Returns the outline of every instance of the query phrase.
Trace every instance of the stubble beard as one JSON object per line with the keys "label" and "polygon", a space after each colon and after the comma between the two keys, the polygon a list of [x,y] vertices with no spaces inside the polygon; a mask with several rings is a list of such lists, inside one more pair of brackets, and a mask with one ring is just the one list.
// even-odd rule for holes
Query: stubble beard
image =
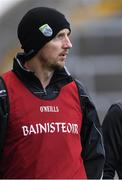
{"label": "stubble beard", "polygon": [[57,61],[58,62],[54,61],[55,62],[51,61],[40,54],[40,57],[39,58],[43,68],[48,69],[51,71],[60,70],[64,68],[65,62],[60,62],[60,59],[59,62]]}
{"label": "stubble beard", "polygon": [[[58,63],[52,63],[45,59],[43,62],[43,66],[48,69],[52,71],[53,69],[53,71],[58,70],[60,70],[64,68],[64,65],[57,62]],[[65,64],[65,63],[64,62],[64,64]]]}
{"label": "stubble beard", "polygon": [[55,70],[53,71],[57,70],[60,70],[64,68],[64,66],[62,66],[59,64],[51,64],[47,67],[51,70]]}

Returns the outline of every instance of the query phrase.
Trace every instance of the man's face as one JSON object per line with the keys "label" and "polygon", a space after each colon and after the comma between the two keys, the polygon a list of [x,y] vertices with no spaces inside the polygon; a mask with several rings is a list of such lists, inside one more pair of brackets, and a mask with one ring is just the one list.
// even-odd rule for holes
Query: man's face
{"label": "man's face", "polygon": [[70,32],[68,29],[64,29],[60,31],[59,32],[51,41],[50,41],[39,51],[37,55],[40,60],[42,67],[49,69],[54,70],[58,68],[60,69],[64,67],[66,58],[68,54],[69,50],[72,46],[72,45],[69,38]]}

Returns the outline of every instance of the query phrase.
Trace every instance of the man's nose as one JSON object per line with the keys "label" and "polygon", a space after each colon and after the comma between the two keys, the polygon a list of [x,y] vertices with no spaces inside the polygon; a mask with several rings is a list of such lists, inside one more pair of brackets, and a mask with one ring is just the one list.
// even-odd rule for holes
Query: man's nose
{"label": "man's nose", "polygon": [[69,38],[70,37],[66,37],[64,43],[64,47],[69,49],[72,48],[72,44]]}

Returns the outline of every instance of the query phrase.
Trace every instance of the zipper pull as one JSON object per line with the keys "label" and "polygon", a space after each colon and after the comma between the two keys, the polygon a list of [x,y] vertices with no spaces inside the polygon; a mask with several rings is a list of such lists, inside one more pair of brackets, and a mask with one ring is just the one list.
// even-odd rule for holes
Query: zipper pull
{"label": "zipper pull", "polygon": [[45,88],[43,88],[44,94],[47,95],[47,92]]}

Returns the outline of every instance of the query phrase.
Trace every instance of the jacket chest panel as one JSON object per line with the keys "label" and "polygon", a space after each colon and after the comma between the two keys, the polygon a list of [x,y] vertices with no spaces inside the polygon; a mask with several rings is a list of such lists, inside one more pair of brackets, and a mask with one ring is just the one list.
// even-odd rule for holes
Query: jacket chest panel
{"label": "jacket chest panel", "polygon": [[[16,133],[18,134],[18,138],[24,135],[30,134],[31,135],[38,134],[39,132],[58,133],[62,132],[64,133],[73,132],[73,134],[79,134],[80,132],[82,121],[82,116],[80,104],[77,90],[76,86],[74,82],[68,84],[62,88],[58,97],[52,100],[44,100],[40,99],[32,94],[32,93],[22,85],[19,84],[18,87],[19,87],[17,93],[16,93],[12,91],[16,91],[16,88],[10,92],[10,105],[11,103],[10,112],[9,135],[16,138]],[[13,92],[14,96],[11,96]],[[26,132],[27,128],[29,132]]]}

